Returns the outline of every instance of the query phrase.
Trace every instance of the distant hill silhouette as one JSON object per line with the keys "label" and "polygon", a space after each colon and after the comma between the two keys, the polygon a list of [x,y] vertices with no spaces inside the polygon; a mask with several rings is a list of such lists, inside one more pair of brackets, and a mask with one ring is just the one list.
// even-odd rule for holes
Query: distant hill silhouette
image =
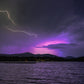
{"label": "distant hill silhouette", "polygon": [[27,53],[13,54],[0,54],[0,61],[84,61],[84,56],[82,57],[75,58],[71,56],[64,57],[60,57],[55,55],[47,54],[36,54],[28,53],[27,51]]}

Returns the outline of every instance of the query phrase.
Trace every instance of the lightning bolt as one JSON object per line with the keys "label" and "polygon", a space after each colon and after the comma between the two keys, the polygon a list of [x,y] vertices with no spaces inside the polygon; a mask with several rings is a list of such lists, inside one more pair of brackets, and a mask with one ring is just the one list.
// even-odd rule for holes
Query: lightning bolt
{"label": "lightning bolt", "polygon": [[14,30],[10,28],[6,28],[10,31],[15,32],[21,32],[27,34],[25,35],[33,36],[37,38],[37,34],[30,33],[23,30]]}
{"label": "lightning bolt", "polygon": [[[14,32],[21,32],[25,34],[31,36],[35,36],[33,37],[37,38],[37,34],[26,32],[28,31],[21,30],[17,30],[9,28],[7,28],[9,31]],[[11,19],[10,13],[6,10],[0,10],[1,13],[6,13],[8,18],[11,22],[12,24],[16,26],[16,24],[12,18]]]}
{"label": "lightning bolt", "polygon": [[1,13],[6,13],[8,17],[8,18],[12,23],[12,24],[16,25],[12,18],[11,19],[10,13],[6,10],[0,10]]}

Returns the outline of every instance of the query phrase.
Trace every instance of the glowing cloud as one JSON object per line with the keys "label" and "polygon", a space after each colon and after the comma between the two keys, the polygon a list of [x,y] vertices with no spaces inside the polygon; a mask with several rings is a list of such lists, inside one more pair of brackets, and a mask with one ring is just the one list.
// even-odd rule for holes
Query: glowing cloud
{"label": "glowing cloud", "polygon": [[68,43],[64,41],[50,41],[48,42],[44,42],[37,45],[35,45],[37,46],[33,48],[33,53],[36,54],[49,54],[58,55],[59,57],[60,53],[58,49],[55,49],[57,50],[47,48],[47,47],[44,48],[43,46],[47,46],[51,44],[57,44],[64,43]]}
{"label": "glowing cloud", "polygon": [[37,47],[41,47],[46,46],[53,44],[57,44],[64,43],[69,43],[65,41],[56,41],[58,40],[54,41],[44,42],[40,44],[37,45]]}
{"label": "glowing cloud", "polygon": [[68,33],[65,32],[61,33],[55,37],[48,38],[48,39],[36,45],[36,47],[41,47],[55,44],[66,44],[73,43],[71,41],[72,37],[73,36],[69,35],[69,33]]}
{"label": "glowing cloud", "polygon": [[36,54],[59,54],[53,50],[51,50],[47,48],[33,48],[33,53]]}
{"label": "glowing cloud", "polygon": [[53,45],[66,44],[67,45],[71,43],[69,35],[65,33],[62,33],[56,37],[53,37],[46,40],[38,44],[34,47],[34,53],[37,54],[53,54],[58,56],[62,56],[63,52],[58,48],[54,49],[50,48],[47,47],[51,45],[55,46]]}

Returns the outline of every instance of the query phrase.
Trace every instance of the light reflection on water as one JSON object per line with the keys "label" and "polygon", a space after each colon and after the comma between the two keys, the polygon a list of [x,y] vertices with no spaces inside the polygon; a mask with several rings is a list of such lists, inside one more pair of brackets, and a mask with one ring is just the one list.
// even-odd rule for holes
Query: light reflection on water
{"label": "light reflection on water", "polygon": [[0,84],[84,84],[84,62],[38,62],[34,64],[28,63],[30,64],[17,64],[9,63],[11,64],[7,63],[0,63]]}

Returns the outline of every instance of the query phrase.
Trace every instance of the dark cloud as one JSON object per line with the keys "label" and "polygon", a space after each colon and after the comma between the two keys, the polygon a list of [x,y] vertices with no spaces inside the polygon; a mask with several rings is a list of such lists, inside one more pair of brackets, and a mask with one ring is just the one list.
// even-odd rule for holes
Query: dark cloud
{"label": "dark cloud", "polygon": [[62,49],[72,47],[79,46],[77,44],[73,43],[69,44],[51,44],[47,46],[43,46],[43,48],[56,49]]}
{"label": "dark cloud", "polygon": [[63,49],[61,49],[61,52],[65,53],[64,54],[64,56],[76,56],[74,57],[80,56],[84,56],[84,45],[83,47],[84,43],[83,41],[83,43],[79,43],[79,46],[71,47]]}
{"label": "dark cloud", "polygon": [[[76,54],[75,52],[79,52],[78,54],[81,55],[80,52],[81,52],[83,54],[84,45],[83,47],[84,39],[84,4],[83,6],[84,1],[82,0],[0,0],[0,10],[8,10],[12,18],[15,22],[17,25],[17,27],[16,27],[10,22],[5,14],[0,13],[0,49],[4,52],[5,52],[3,48],[5,48],[5,46],[16,46],[22,49],[23,46],[25,46],[24,50],[25,49],[31,46],[41,42],[42,40],[42,43],[45,39],[56,38],[60,38],[57,36],[63,36],[60,39],[65,39],[65,36],[70,42],[70,44],[52,44],[47,46],[43,46],[43,47],[51,49],[59,49],[63,51],[65,55],[66,51],[65,53],[66,50],[67,52],[66,56],[67,55],[72,53],[71,52]],[[15,32],[8,31],[6,27],[8,27],[9,26],[11,28],[19,29],[34,33],[38,34],[38,38],[36,40],[34,37],[28,36],[24,34],[19,32],[15,33]],[[63,33],[64,35],[61,34]],[[72,44],[75,43],[77,44]]]}
{"label": "dark cloud", "polygon": [[43,46],[43,48],[46,48],[57,51],[57,50],[61,50],[59,51],[63,54],[59,56],[76,56],[74,57],[80,56],[84,56],[84,45],[83,47],[84,43],[84,42],[82,43],[77,43],[79,44],[74,43],[68,44],[54,44],[46,46]]}
{"label": "dark cloud", "polygon": [[48,35],[53,33],[51,32],[56,33],[63,31],[65,28],[58,28],[61,23],[67,19],[65,18],[71,17],[73,13],[73,1],[71,0],[72,1],[63,0],[65,1],[61,0],[51,0],[53,1],[49,0],[39,0],[41,1],[37,0],[36,1],[34,0],[22,0],[18,2],[18,6],[17,10],[18,8],[17,15],[18,13],[17,18],[18,24],[23,25],[27,25],[31,27],[31,30],[38,32],[43,32],[41,33]]}
{"label": "dark cloud", "polygon": [[84,0],[74,0],[74,10],[75,8],[74,13],[79,15],[79,16],[83,18],[84,16]]}

